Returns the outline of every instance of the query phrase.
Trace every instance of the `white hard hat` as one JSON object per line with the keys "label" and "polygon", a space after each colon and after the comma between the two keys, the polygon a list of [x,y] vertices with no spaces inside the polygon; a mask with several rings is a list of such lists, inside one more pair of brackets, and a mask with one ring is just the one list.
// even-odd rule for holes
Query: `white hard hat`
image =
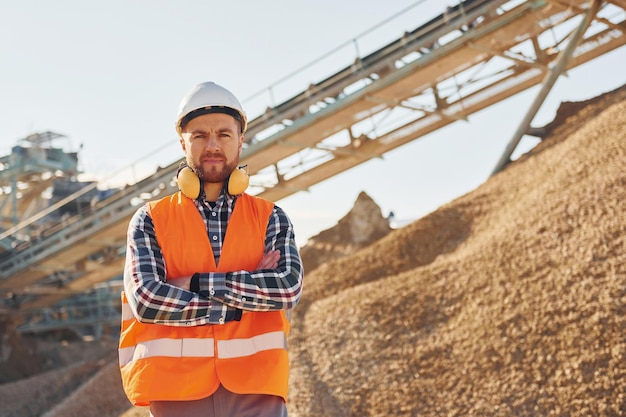
{"label": "white hard hat", "polygon": [[203,114],[212,113],[225,113],[231,115],[241,123],[242,134],[247,128],[247,118],[239,101],[231,92],[223,87],[212,82],[205,82],[197,85],[184,97],[180,104],[176,124],[176,130],[180,134],[184,125],[185,125],[192,119]]}

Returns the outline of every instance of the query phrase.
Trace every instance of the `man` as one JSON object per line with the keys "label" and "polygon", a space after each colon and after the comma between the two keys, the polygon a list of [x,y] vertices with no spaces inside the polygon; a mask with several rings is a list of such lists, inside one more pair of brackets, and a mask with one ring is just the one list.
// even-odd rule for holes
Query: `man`
{"label": "man", "polygon": [[136,405],[149,405],[153,417],[240,416],[270,417],[287,415],[286,406],[289,367],[286,341],[289,330],[288,313],[299,301],[302,288],[303,271],[291,221],[282,209],[270,202],[244,193],[247,182],[241,185],[242,174],[238,167],[247,125],[246,116],[239,102],[231,92],[212,82],[198,85],[187,94],[180,106],[176,127],[187,164],[178,174],[180,192],[147,204],[138,209],[129,224],[126,264],[124,274],[123,315],[119,354],[123,385],[129,400]]}

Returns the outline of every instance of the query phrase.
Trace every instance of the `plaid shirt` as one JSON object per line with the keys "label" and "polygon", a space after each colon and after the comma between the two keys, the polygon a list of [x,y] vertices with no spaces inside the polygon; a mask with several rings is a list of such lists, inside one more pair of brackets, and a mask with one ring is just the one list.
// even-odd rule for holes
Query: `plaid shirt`
{"label": "plaid shirt", "polygon": [[[290,310],[299,302],[302,288],[303,271],[291,221],[282,209],[275,206],[269,219],[265,238],[265,252],[276,249],[280,251],[280,259],[277,268],[254,271],[212,272],[197,271],[199,291],[195,293],[166,283],[166,265],[155,234],[154,225],[145,205],[136,211],[129,224],[127,240],[126,263],[124,271],[124,286],[129,304],[141,322],[181,326],[219,324],[240,319],[242,310],[255,311]],[[228,222],[237,198],[223,192],[216,203],[194,202],[204,221],[217,265],[219,260]]]}

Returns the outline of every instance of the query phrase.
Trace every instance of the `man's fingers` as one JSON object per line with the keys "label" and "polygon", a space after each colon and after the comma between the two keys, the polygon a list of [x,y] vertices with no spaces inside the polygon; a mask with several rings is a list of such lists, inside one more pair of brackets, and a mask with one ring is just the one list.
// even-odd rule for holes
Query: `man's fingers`
{"label": "man's fingers", "polygon": [[277,267],[280,256],[280,251],[276,250],[272,250],[265,254],[257,266],[257,269],[272,269]]}

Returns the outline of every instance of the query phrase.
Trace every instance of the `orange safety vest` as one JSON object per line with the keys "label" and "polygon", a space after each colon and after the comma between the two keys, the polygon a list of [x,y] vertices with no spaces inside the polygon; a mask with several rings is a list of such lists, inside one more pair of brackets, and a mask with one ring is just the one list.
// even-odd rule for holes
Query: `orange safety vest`
{"label": "orange safety vest", "polygon": [[[204,398],[216,391],[220,383],[231,392],[275,395],[287,400],[289,366],[287,347],[289,324],[284,311],[262,312],[244,312],[240,321],[235,321],[224,324],[182,327],[142,323],[136,320],[126,300],[126,295],[122,293],[122,321],[119,348],[119,359],[124,390],[132,404],[146,406],[152,401],[167,400],[194,400]],[[196,272],[254,270],[264,254],[264,243],[268,220],[273,208],[273,203],[245,194],[238,197],[228,225],[219,262],[216,266],[203,219],[192,201],[179,192],[149,204],[148,209],[155,226],[156,235],[167,266],[167,279],[192,275]]]}

